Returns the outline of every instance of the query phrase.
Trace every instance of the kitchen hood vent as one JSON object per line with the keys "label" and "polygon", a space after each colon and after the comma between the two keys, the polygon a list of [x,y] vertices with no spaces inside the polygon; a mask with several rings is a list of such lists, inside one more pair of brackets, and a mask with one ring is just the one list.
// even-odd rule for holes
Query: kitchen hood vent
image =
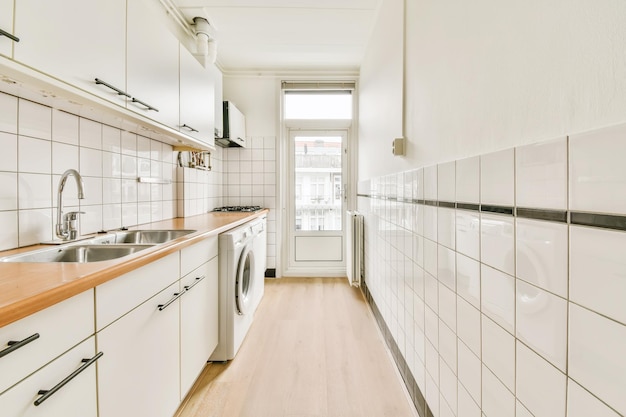
{"label": "kitchen hood vent", "polygon": [[223,147],[246,147],[246,136],[245,117],[241,111],[230,101],[223,101],[223,138],[215,138],[216,145]]}

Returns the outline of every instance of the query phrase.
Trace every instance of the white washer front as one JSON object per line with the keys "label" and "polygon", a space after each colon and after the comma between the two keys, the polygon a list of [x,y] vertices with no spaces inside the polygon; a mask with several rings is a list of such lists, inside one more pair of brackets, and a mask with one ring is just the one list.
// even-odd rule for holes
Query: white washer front
{"label": "white washer front", "polygon": [[233,359],[240,347],[252,322],[254,312],[258,303],[258,296],[254,293],[257,286],[256,282],[259,274],[255,258],[253,226],[256,222],[252,221],[219,235],[219,336],[218,345],[210,358],[211,361],[224,361]]}

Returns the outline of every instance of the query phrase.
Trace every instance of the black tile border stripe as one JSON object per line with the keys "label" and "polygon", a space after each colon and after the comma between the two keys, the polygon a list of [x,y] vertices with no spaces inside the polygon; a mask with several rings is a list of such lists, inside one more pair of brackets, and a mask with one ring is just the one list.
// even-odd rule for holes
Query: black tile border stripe
{"label": "black tile border stripe", "polygon": [[497,214],[529,219],[584,226],[601,228],[611,230],[626,231],[626,215],[622,215],[554,210],[535,208],[489,205],[483,205],[467,203],[417,199],[408,199],[367,194],[357,194],[358,197],[362,197],[380,200],[385,200],[403,202],[409,204],[427,205],[427,206],[451,208]]}
{"label": "black tile border stripe", "polygon": [[400,352],[399,348],[382,316],[378,307],[373,299],[365,281],[363,281],[360,288],[371,309],[377,324],[401,375],[412,401],[414,406],[420,417],[432,417],[433,414],[427,403],[424,395],[413,377],[406,361]]}
{"label": "black tile border stripe", "polygon": [[567,223],[567,211],[549,210],[540,209],[522,208],[516,208],[516,216],[522,218],[538,220],[543,220],[563,223]]}
{"label": "black tile border stripe", "polygon": [[611,215],[605,214],[600,214],[581,212],[570,212],[570,224],[577,225],[589,226],[622,231],[626,231],[626,216]]}

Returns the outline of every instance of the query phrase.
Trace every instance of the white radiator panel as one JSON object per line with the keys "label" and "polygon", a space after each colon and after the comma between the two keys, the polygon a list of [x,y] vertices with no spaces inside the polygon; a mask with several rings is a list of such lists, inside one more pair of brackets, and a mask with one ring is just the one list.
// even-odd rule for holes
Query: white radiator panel
{"label": "white radiator panel", "polygon": [[355,211],[347,211],[346,213],[347,259],[347,263],[346,267],[348,280],[351,286],[360,286],[363,277],[364,259],[364,226],[363,215]]}

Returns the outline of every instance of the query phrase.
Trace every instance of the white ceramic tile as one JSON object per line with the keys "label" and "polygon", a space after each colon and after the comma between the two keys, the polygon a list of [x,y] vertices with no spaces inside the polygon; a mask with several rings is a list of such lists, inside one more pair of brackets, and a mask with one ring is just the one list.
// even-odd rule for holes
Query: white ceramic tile
{"label": "white ceramic tile", "polygon": [[626,166],[623,162],[622,156],[626,151],[626,123],[581,134],[571,135],[569,139],[569,209],[577,211],[602,212],[622,214],[626,214],[626,194],[615,191],[623,189],[626,185]]}
{"label": "white ceramic tile", "polygon": [[626,414],[626,397],[623,392],[626,386],[626,349],[626,326],[610,320],[574,304],[570,302],[568,366],[569,376],[621,414]]}
{"label": "white ceramic tile", "polygon": [[[51,176],[42,174],[19,174],[18,179],[18,191],[19,195],[18,204],[20,210],[29,209],[47,208],[52,207],[51,182]],[[12,175],[8,180],[13,186],[15,178],[14,174],[0,174],[0,181],[3,176]],[[13,209],[13,206],[8,209]]]}
{"label": "white ceramic tile", "polygon": [[480,262],[457,253],[456,256],[456,290],[458,294],[477,308],[480,308]]}
{"label": "white ceramic tile", "polygon": [[456,218],[455,209],[439,207],[437,217],[438,225],[437,229],[438,237],[438,243],[452,249],[455,249],[455,235],[456,227],[455,223]]}
{"label": "white ceramic tile", "polygon": [[456,218],[455,227],[456,231],[455,235],[456,239],[456,250],[461,253],[466,255],[474,259],[479,260],[480,258],[480,216],[478,212],[460,210],[456,210]]}
{"label": "white ceramic tile", "polygon": [[514,148],[505,150],[480,156],[480,184],[481,204],[507,206],[514,206]]}
{"label": "white ceramic tile", "polygon": [[432,378],[434,383],[438,385],[439,383],[439,356],[436,348],[428,339],[425,343],[425,367],[428,375]]}
{"label": "white ceramic tile", "polygon": [[19,99],[18,126],[18,131],[19,135],[48,140],[51,140],[52,132],[52,112],[51,108],[46,106],[23,99]]}
{"label": "white ceramic tile", "polygon": [[426,401],[434,416],[439,417],[439,391],[438,384],[428,373],[426,376],[426,389],[424,394]]}
{"label": "white ceramic tile", "polygon": [[555,140],[519,147],[515,149],[516,167],[516,206],[521,207],[567,210],[567,138],[563,137]]}
{"label": "white ceramic tile", "polygon": [[457,338],[455,332],[447,326],[444,322],[440,320],[439,325],[439,353],[441,357],[453,371],[456,375],[457,363]]}
{"label": "white ceramic tile", "polygon": [[[481,417],[480,409],[478,405],[465,388],[460,382],[458,385],[458,412],[457,417]],[[479,369],[479,376],[480,374],[480,367]]]}
{"label": "white ceramic tile", "polygon": [[18,136],[18,168],[19,172],[51,174],[52,146],[50,141],[32,138],[24,136]]}
{"label": "white ceramic tile", "polygon": [[438,246],[435,242],[428,239],[423,239],[424,247],[424,268],[426,272],[436,277],[438,268],[437,261]]}
{"label": "white ceramic tile", "polygon": [[[149,202],[151,198],[151,188],[150,184],[146,183],[138,183],[137,186],[137,201],[140,202]],[[191,196],[187,197],[186,195],[185,199],[187,199],[191,198]]]}
{"label": "white ceramic tile", "polygon": [[91,120],[83,118],[79,118],[79,142],[81,147],[86,147],[101,150],[102,148],[102,126],[101,124]]}
{"label": "white ceramic tile", "polygon": [[451,415],[456,415],[457,405],[457,378],[454,371],[448,365],[445,361],[441,360],[440,363],[440,391],[444,400],[441,404],[447,403],[451,410],[453,414]]}
{"label": "white ceramic tile", "polygon": [[516,401],[516,417],[534,417],[524,406],[523,404],[518,401]]}
{"label": "white ceramic tile", "polygon": [[120,153],[121,151],[121,133],[120,129],[105,125],[102,125],[102,148],[104,151]]}
{"label": "white ceramic tile", "polygon": [[571,379],[568,379],[567,410],[567,417],[587,417],[591,416],[596,417],[620,417],[617,413]]}
{"label": "white ceramic tile", "polygon": [[480,403],[481,397],[481,361],[465,344],[462,340],[459,340],[458,345],[458,378],[472,398],[475,403]]}
{"label": "white ceramic tile", "polygon": [[425,207],[421,205],[413,205],[414,210],[413,217],[414,224],[413,225],[413,232],[420,236],[424,236],[424,215]]}
{"label": "white ceramic tile", "polygon": [[[116,204],[122,202],[122,186],[121,179],[103,178],[102,182],[103,198],[103,203],[105,207],[110,204]],[[106,212],[102,213],[106,216]]]}
{"label": "white ceramic tile", "polygon": [[151,139],[147,138],[143,136],[137,135],[137,143],[136,145],[137,157],[146,159],[150,159],[151,153]]}
{"label": "white ceramic tile", "polygon": [[[138,158],[137,161],[137,176],[140,177],[150,177],[151,173],[151,161],[148,159],[142,158]],[[190,179],[186,179],[186,182],[194,182],[196,181],[192,178]],[[187,172],[194,171],[196,170],[188,170],[190,171],[185,171]]]}
{"label": "white ceramic tile", "polygon": [[426,167],[423,169],[424,173],[424,199],[434,201],[438,199],[437,180],[437,165]]}
{"label": "white ceramic tile", "polygon": [[497,269],[511,275],[515,275],[515,247],[514,218],[511,216],[497,215],[481,213],[481,262]]}
{"label": "white ceramic tile", "polygon": [[121,131],[121,153],[126,155],[137,156],[137,135],[133,133],[126,131]]}
{"label": "white ceramic tile", "polygon": [[85,212],[84,214],[80,215],[79,224],[81,234],[88,234],[95,233],[99,231],[103,230],[103,216],[102,212],[103,206],[101,205],[95,205],[87,206],[81,205],[80,210]]}
{"label": "white ceramic tile", "polygon": [[126,155],[122,154],[121,157],[121,177],[130,179],[133,178],[136,182],[137,174],[137,169],[138,161],[136,157],[130,155]]}
{"label": "white ceramic tile", "polygon": [[438,238],[438,219],[437,221],[438,208],[433,206],[423,206],[424,212],[424,237],[431,240],[436,242]]}
{"label": "white ceramic tile", "polygon": [[131,203],[122,203],[122,226],[129,227],[138,224],[137,202]]}
{"label": "white ceramic tile", "polygon": [[[440,392],[440,405],[439,416],[437,417],[456,417],[456,411],[453,411],[443,394],[443,392]],[[456,402],[456,397],[455,400]]]}
{"label": "white ceramic tile", "polygon": [[564,224],[518,218],[516,222],[516,276],[539,287],[563,297],[567,297],[568,291],[568,226]]}
{"label": "white ceramic tile", "polygon": [[0,236],[0,250],[6,250],[16,248],[18,247],[18,211],[0,211],[0,227],[2,227],[3,232]]}
{"label": "white ceramic tile", "polygon": [[626,232],[607,230],[586,227],[570,226],[570,300],[626,324],[626,304],[623,299],[626,292],[626,258],[624,254],[624,248],[626,244]]}
{"label": "white ceramic tile", "polygon": [[156,161],[162,161],[163,155],[162,147],[162,143],[155,140],[151,140],[150,143],[150,159]]}
{"label": "white ceramic tile", "polygon": [[58,142],[52,142],[52,173],[60,175],[64,173],[68,169],[73,168],[71,169],[79,170],[79,147]]}
{"label": "white ceramic tile", "polygon": [[9,210],[16,210],[18,207],[18,176],[16,173],[8,172],[0,172],[0,211]]}
{"label": "white ceramic tile", "polygon": [[489,369],[483,366],[482,379],[482,411],[484,412],[483,416],[494,417],[515,417],[515,397]]}
{"label": "white ceramic tile", "polygon": [[[102,182],[102,178],[98,177],[83,177],[84,185],[84,199],[80,200],[76,200],[76,202],[80,201],[81,209],[83,205],[98,205],[102,204],[103,187]],[[67,188],[64,192],[63,196],[64,202],[67,201],[71,204],[75,203],[71,200],[76,195],[77,191],[75,181],[70,178],[66,183]]]}
{"label": "white ceramic tile", "polygon": [[102,169],[102,152],[99,150],[81,147],[79,153],[80,151],[79,159],[80,167],[80,171],[81,176],[102,177],[103,170]]}
{"label": "white ceramic tile", "polygon": [[47,209],[25,210],[21,210],[19,213],[19,246],[26,246],[39,243],[45,241],[51,240],[53,236],[53,232],[52,209],[46,208]]}
{"label": "white ceramic tile", "polygon": [[477,156],[456,161],[456,201],[460,202],[477,204],[480,203],[480,158]]}
{"label": "white ceramic tile", "polygon": [[456,261],[455,257],[456,253],[452,250],[438,244],[437,264],[438,262],[437,276],[438,280],[454,291],[456,290]]}
{"label": "white ceramic tile", "polygon": [[438,201],[456,202],[456,198],[455,185],[456,181],[455,166],[455,162],[453,161],[438,165],[437,176],[437,185]]}
{"label": "white ceramic tile", "polygon": [[412,193],[414,199],[424,199],[424,172],[423,168],[419,168],[421,169],[414,170],[414,179],[412,185],[413,190]]}
{"label": "white ceramic tile", "polygon": [[16,134],[0,132],[0,149],[2,149],[2,152],[0,152],[0,171],[16,172],[18,168],[17,166],[18,160],[18,155],[17,151],[18,145],[18,138]]}
{"label": "white ceramic tile", "polygon": [[[423,330],[425,327],[425,304],[423,298],[415,290],[415,296],[413,302],[413,317],[415,325]],[[422,293],[423,295],[423,288]]]}
{"label": "white ceramic tile", "polygon": [[438,348],[439,328],[438,330],[439,321],[437,315],[429,306],[425,306],[425,334],[428,340],[434,345],[435,349],[439,349]]}
{"label": "white ceramic tile", "polygon": [[516,305],[516,327],[517,337],[528,345],[542,356],[564,372],[566,368],[567,333],[567,301],[563,299],[522,281],[518,280],[516,290],[517,294]]}
{"label": "white ceramic tile", "polygon": [[566,399],[566,375],[560,371],[521,343],[517,341],[516,356],[516,396],[535,417],[565,417]]}
{"label": "white ceramic tile", "polygon": [[17,97],[6,94],[0,92],[0,132],[4,132],[16,134],[17,133],[18,113],[18,101]]}
{"label": "white ceramic tile", "polygon": [[481,310],[497,323],[511,333],[514,334],[515,304],[515,279],[510,276],[485,265],[481,265]]}
{"label": "white ceramic tile", "polygon": [[59,110],[54,109],[52,115],[52,141],[59,142],[77,146],[79,145],[79,120],[78,116]]}
{"label": "white ceramic tile", "polygon": [[424,281],[425,288],[425,292],[424,290],[425,297],[424,299],[426,303],[433,311],[438,312],[438,287],[439,285],[437,279],[427,273],[425,276],[425,283]]}
{"label": "white ceramic tile", "polygon": [[482,320],[482,362],[512,391],[514,391],[515,385],[515,338],[490,319],[483,315]]}
{"label": "white ceramic tile", "polygon": [[439,286],[439,317],[454,331],[456,331],[456,317],[457,313],[456,304],[456,295],[454,291],[450,289],[446,286],[440,283]]}
{"label": "white ceramic tile", "polygon": [[475,308],[457,295],[457,332],[458,336],[473,352],[477,356],[481,356],[481,315],[479,310]]}
{"label": "white ceramic tile", "polygon": [[122,225],[122,211],[121,204],[105,204],[102,209],[103,215],[103,229],[106,230],[119,229]]}
{"label": "white ceramic tile", "polygon": [[151,220],[152,222],[157,221],[159,221],[163,219],[163,202],[159,201],[153,201],[151,204]]}
{"label": "white ceramic tile", "polygon": [[162,162],[172,164],[176,163],[177,152],[174,152],[173,147],[174,146],[164,143],[161,144],[162,148]]}

